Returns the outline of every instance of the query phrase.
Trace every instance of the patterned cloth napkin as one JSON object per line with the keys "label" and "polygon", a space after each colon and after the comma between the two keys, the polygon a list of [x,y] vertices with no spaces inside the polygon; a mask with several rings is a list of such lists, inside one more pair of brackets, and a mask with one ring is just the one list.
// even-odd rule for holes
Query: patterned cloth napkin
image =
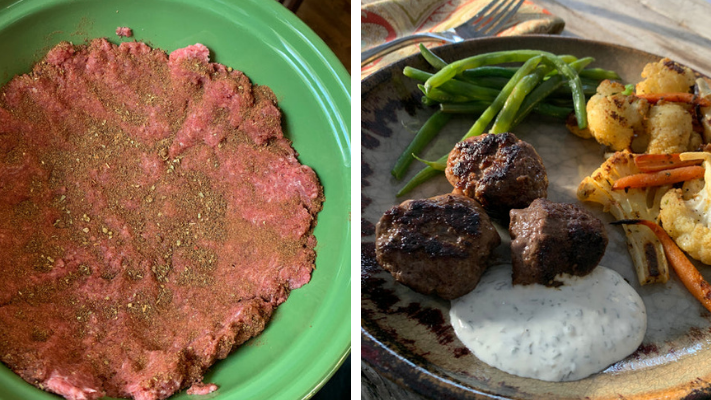
{"label": "patterned cloth napkin", "polygon": [[[492,0],[361,0],[361,51],[382,43],[417,32],[437,32],[455,27],[472,17]],[[526,0],[498,36],[507,36],[537,33],[557,34],[563,30],[565,24],[562,19],[553,15],[545,9]],[[389,64],[418,51],[418,46],[413,45],[397,51],[361,68],[361,79]],[[425,43],[429,47],[440,45],[439,43]]]}

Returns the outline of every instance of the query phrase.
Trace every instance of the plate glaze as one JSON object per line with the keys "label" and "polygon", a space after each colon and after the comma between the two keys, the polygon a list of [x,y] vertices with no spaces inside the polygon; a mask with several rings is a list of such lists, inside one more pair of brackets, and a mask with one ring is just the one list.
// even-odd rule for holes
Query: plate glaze
{"label": "plate glaze", "polygon": [[[99,0],[0,0],[0,77],[1,84],[18,74],[29,72],[32,65],[59,41],[66,40],[79,44],[96,37],[106,37],[113,42],[140,40],[169,52],[175,49],[200,42],[210,48],[212,60],[242,71],[255,83],[269,86],[275,93],[284,116],[283,125],[285,135],[292,140],[301,162],[314,168],[324,187],[326,199],[314,233],[318,241],[316,266],[310,283],[292,292],[288,300],[278,308],[263,334],[250,341],[210,369],[204,381],[220,385],[218,392],[200,398],[219,399],[300,399],[312,397],[349,354],[350,344],[350,78],[344,67],[318,36],[291,12],[275,1],[255,0]],[[30,386],[0,363],[0,400],[59,399]],[[114,34],[119,25],[133,28],[134,38],[120,38]],[[170,399],[197,399],[183,391]]]}
{"label": "plate glaze", "polygon": [[[479,361],[456,337],[449,321],[449,302],[417,293],[398,283],[374,261],[374,227],[384,211],[406,199],[430,197],[452,191],[443,174],[399,199],[394,195],[421,167],[415,164],[401,183],[388,173],[394,161],[418,129],[435,110],[420,103],[421,95],[414,82],[400,73],[405,65],[431,70],[418,54],[382,69],[362,82],[362,216],[361,225],[362,247],[361,275],[362,297],[362,358],[380,373],[410,390],[428,398],[565,399],[698,399],[711,397],[711,315],[685,289],[675,274],[664,284],[639,286],[621,227],[606,225],[614,219],[595,204],[583,204],[605,222],[610,241],[605,255],[600,264],[616,270],[641,294],[647,308],[648,328],[643,342],[636,352],[599,373],[579,381],[555,383],[510,375]],[[579,182],[603,163],[604,149],[592,140],[584,140],[568,132],[562,121],[532,115],[513,131],[518,137],[531,143],[542,157],[549,176],[548,198],[554,201],[579,203],[575,195]],[[437,48],[433,51],[447,62],[492,50],[537,49],[581,57],[592,56],[596,61],[589,66],[617,70],[625,83],[638,82],[644,65],[662,57],[629,48],[598,42],[551,36],[514,37],[479,39]],[[436,142],[425,151],[423,159],[435,159],[448,152],[474,121],[474,117],[456,117],[449,123]],[[492,264],[510,261],[508,231],[498,226],[503,244],[495,250]],[[709,280],[711,268],[705,267],[701,271]]]}

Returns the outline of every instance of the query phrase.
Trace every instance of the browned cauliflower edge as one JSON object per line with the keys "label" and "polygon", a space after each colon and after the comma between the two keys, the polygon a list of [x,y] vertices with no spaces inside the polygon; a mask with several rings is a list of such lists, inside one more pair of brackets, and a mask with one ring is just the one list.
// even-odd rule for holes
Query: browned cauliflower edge
{"label": "browned cauliflower edge", "polygon": [[655,63],[650,63],[645,66],[640,76],[645,79],[636,85],[636,93],[642,94],[651,93],[668,93],[679,92],[688,93],[695,82],[695,77],[692,70],[668,58],[665,58]]}
{"label": "browned cauliflower edge", "polygon": [[703,185],[698,181],[686,185],[681,189],[672,189],[666,192],[661,199],[659,218],[665,231],[674,239],[678,246],[693,258],[705,264],[711,264],[711,184],[711,153],[703,152],[681,153],[680,158],[684,160],[703,159],[705,172]]}
{"label": "browned cauliflower edge", "polygon": [[621,93],[625,90],[624,85],[606,79],[597,87],[597,93],[591,97],[586,106],[588,117],[588,125],[591,135],[600,143],[616,151],[629,149],[634,138],[645,133],[644,119],[649,109],[648,102],[633,95],[625,95]]}
{"label": "browned cauliflower edge", "polygon": [[[659,197],[668,190],[669,186],[657,188],[641,189],[613,190],[612,186],[617,179],[640,172],[634,162],[634,154],[627,151],[621,151],[614,154],[589,176],[583,179],[578,188],[577,193],[578,200],[598,203],[603,206],[603,210],[612,214],[617,220],[626,219],[645,219],[655,221],[659,212]],[[669,277],[669,270],[665,254],[661,244],[652,231],[645,227],[634,225],[622,225],[627,238],[628,249],[636,270],[639,281],[641,285],[652,283],[665,283]],[[650,207],[648,204],[648,196],[654,197]]]}

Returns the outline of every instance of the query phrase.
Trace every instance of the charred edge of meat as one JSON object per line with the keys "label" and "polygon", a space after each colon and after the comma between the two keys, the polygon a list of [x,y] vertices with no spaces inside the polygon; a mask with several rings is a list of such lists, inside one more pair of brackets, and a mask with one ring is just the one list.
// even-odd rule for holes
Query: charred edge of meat
{"label": "charred edge of meat", "polygon": [[466,251],[441,241],[438,235],[432,236],[422,232],[422,227],[442,224],[452,230],[450,234],[464,234],[474,236],[480,235],[481,216],[469,207],[458,203],[442,204],[433,203],[426,200],[413,200],[408,208],[395,207],[387,211],[383,216],[389,219],[390,224],[399,226],[402,241],[388,241],[383,244],[383,250],[397,250],[412,253],[422,250],[430,257],[454,257],[463,258],[468,256]]}

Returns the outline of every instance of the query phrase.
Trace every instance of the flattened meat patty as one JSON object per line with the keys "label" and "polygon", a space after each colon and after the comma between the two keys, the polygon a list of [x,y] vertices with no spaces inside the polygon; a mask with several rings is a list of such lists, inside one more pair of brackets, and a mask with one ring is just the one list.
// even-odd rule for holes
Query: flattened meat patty
{"label": "flattened meat patty", "polygon": [[461,195],[448,194],[421,200],[409,200],[385,212],[376,227],[376,259],[382,267],[391,272],[396,280],[421,293],[428,294],[436,294],[445,299],[453,299],[463,295],[474,289],[487,266],[487,261],[493,249],[500,244],[500,238],[485,212],[475,200]]}
{"label": "flattened meat patty", "polygon": [[113,45],[102,39],[83,46],[60,43],[28,74],[16,77],[0,90],[0,253],[0,360],[29,383],[71,399],[95,399],[103,396],[162,399],[194,383],[193,393],[214,390],[214,385],[200,385],[206,368],[242,343],[261,332],[277,306],[286,300],[289,291],[308,283],[315,259],[313,228],[324,194],[313,170],[299,163],[289,140],[282,136],[281,115],[269,88],[253,85],[243,73],[209,61],[207,47],[197,44],[167,54],[136,42]]}
{"label": "flattened meat patty", "polygon": [[493,217],[506,218],[510,209],[527,207],[534,199],[547,196],[548,179],[542,160],[531,145],[519,139],[512,133],[503,133],[499,134],[485,134],[467,139],[456,144],[449,156],[445,173],[450,183],[465,195],[478,200]]}
{"label": "flattened meat patty", "polygon": [[549,286],[556,286],[561,284],[555,280],[556,275],[563,273],[579,276],[587,275],[597,266],[604,254],[608,242],[608,238],[603,223],[590,212],[574,204],[557,203],[544,199],[536,199],[526,209],[511,210],[509,231],[512,239],[511,245],[513,272],[513,284],[528,284],[537,283]]}

